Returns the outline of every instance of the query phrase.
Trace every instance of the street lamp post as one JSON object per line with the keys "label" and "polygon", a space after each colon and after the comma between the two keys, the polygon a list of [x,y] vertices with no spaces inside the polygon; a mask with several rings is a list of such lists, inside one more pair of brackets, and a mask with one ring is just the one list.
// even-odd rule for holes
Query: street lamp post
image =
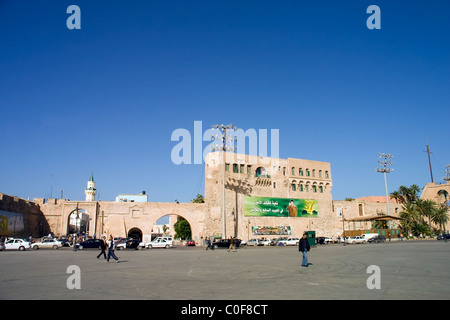
{"label": "street lamp post", "polygon": [[212,151],[222,151],[222,212],[222,238],[225,239],[226,237],[225,200],[225,151],[235,151],[237,146],[228,144],[231,142],[235,142],[237,138],[233,135],[229,136],[226,135],[230,133],[230,131],[234,132],[237,128],[231,124],[226,125],[220,124],[222,125],[215,125],[211,127],[220,131],[219,133],[213,136],[212,135],[212,140],[220,141],[220,143],[210,147]]}
{"label": "street lamp post", "polygon": [[389,206],[389,197],[388,193],[387,182],[386,173],[389,173],[394,170],[389,167],[393,165],[393,163],[387,159],[391,159],[394,157],[390,154],[382,153],[379,153],[379,158],[381,159],[377,161],[379,166],[376,171],[384,174],[385,185],[386,199],[387,215],[390,215]]}

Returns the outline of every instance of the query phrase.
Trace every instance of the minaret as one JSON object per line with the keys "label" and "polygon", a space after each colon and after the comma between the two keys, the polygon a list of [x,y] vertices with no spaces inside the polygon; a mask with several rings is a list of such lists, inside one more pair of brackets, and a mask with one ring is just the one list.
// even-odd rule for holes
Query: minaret
{"label": "minaret", "polygon": [[85,189],[86,201],[95,201],[95,196],[97,193],[95,186],[94,178],[92,173],[91,176],[88,182],[87,183],[87,188]]}

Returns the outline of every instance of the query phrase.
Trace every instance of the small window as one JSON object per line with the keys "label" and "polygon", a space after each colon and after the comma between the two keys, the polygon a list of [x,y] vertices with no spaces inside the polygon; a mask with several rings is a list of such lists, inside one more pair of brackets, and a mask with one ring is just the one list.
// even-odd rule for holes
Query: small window
{"label": "small window", "polygon": [[322,170],[319,170],[319,178],[323,177],[322,176]]}
{"label": "small window", "polygon": [[233,164],[233,172],[235,173],[239,173],[238,164]]}
{"label": "small window", "polygon": [[244,163],[243,165],[242,163],[240,166],[240,173],[244,173],[245,167]]}
{"label": "small window", "polygon": [[229,171],[229,167],[230,165],[231,164],[227,163],[225,165],[225,171],[229,172],[227,171]]}
{"label": "small window", "polygon": [[276,182],[273,182],[273,187],[275,190],[276,186]]}
{"label": "small window", "polygon": [[304,187],[303,184],[299,184],[299,191],[302,192],[304,191]]}
{"label": "small window", "polygon": [[310,176],[310,172],[309,169],[306,169],[306,176],[310,177],[308,176]]}
{"label": "small window", "polygon": [[328,171],[325,171],[325,178],[329,178],[329,174]]}
{"label": "small window", "polygon": [[316,193],[317,191],[317,186],[313,185],[312,188],[313,192]]}
{"label": "small window", "polygon": [[315,177],[315,169],[313,169],[312,172],[312,176]]}
{"label": "small window", "polygon": [[292,184],[291,187],[292,187],[292,191],[296,191],[296,184]]}
{"label": "small window", "polygon": [[319,192],[322,193],[323,193],[323,186],[319,186]]}
{"label": "small window", "polygon": [[299,175],[302,176],[304,175],[303,169],[301,168],[299,168]]}
{"label": "small window", "polygon": [[251,174],[251,171],[252,167],[253,166],[249,165],[247,167],[247,174]]}
{"label": "small window", "polygon": [[293,176],[294,174],[295,176],[295,169],[293,166],[291,170]]}
{"label": "small window", "polygon": [[286,167],[283,167],[283,175],[286,176]]}

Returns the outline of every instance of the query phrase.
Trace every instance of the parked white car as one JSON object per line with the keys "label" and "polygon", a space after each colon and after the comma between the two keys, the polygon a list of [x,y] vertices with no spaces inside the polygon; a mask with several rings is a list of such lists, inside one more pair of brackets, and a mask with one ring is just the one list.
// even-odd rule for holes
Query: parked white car
{"label": "parked white car", "polygon": [[9,239],[4,242],[5,251],[6,250],[18,250],[23,251],[30,248],[30,244],[29,242],[22,239]]}
{"label": "parked white car", "polygon": [[360,236],[356,236],[354,237],[349,238],[345,241],[349,244],[361,243],[365,243],[366,241],[364,237]]}
{"label": "parked white car", "polygon": [[299,244],[300,239],[298,238],[289,238],[286,240],[279,241],[282,243],[286,246],[292,245],[293,246],[298,246]]}
{"label": "parked white car", "polygon": [[61,242],[56,239],[52,238],[47,238],[49,239],[46,239],[41,242],[36,242],[31,244],[31,248],[36,250],[42,248],[47,248],[58,249],[62,247],[63,246],[62,242]]}
{"label": "parked white car", "polygon": [[169,248],[173,247],[173,238],[171,237],[159,237],[148,243],[146,243],[146,248],[150,249],[155,248]]}
{"label": "parked white car", "polygon": [[249,239],[251,240],[247,241],[247,246],[258,246],[260,244],[260,240],[256,239]]}
{"label": "parked white car", "polygon": [[270,246],[271,244],[271,240],[267,239],[261,239],[260,242],[261,245],[266,246]]}
{"label": "parked white car", "polygon": [[370,239],[371,239],[380,235],[377,233],[369,233],[367,234],[362,234],[361,237],[363,237],[367,243]]}

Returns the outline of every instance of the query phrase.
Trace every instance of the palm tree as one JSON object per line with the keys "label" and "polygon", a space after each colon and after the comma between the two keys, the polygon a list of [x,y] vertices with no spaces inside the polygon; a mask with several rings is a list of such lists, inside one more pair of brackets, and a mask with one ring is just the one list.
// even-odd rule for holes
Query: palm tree
{"label": "palm tree", "polygon": [[449,219],[448,208],[442,205],[440,207],[436,209],[435,214],[432,219],[434,223],[438,224],[440,227],[440,231],[442,234],[442,226],[445,234],[445,225],[448,223]]}
{"label": "palm tree", "polygon": [[395,191],[390,194],[390,198],[395,200],[397,202],[395,203],[400,203],[404,204],[404,199],[402,195],[399,191]]}
{"label": "palm tree", "polygon": [[417,212],[419,213],[419,217],[421,224],[426,224],[424,219],[427,217],[429,220],[428,224],[431,228],[431,220],[435,213],[435,202],[431,200],[427,200],[417,199],[415,202]]}
{"label": "palm tree", "polygon": [[445,206],[448,206],[447,197],[448,199],[448,192],[446,190],[442,189],[438,191],[438,195],[440,196],[444,196],[445,200]]}
{"label": "palm tree", "polygon": [[402,220],[401,225],[400,223],[400,228],[404,230],[408,236],[413,229],[419,219],[419,214],[417,210],[416,209],[416,205],[411,203],[405,203],[403,206],[403,210],[404,211],[400,212],[400,217]]}

